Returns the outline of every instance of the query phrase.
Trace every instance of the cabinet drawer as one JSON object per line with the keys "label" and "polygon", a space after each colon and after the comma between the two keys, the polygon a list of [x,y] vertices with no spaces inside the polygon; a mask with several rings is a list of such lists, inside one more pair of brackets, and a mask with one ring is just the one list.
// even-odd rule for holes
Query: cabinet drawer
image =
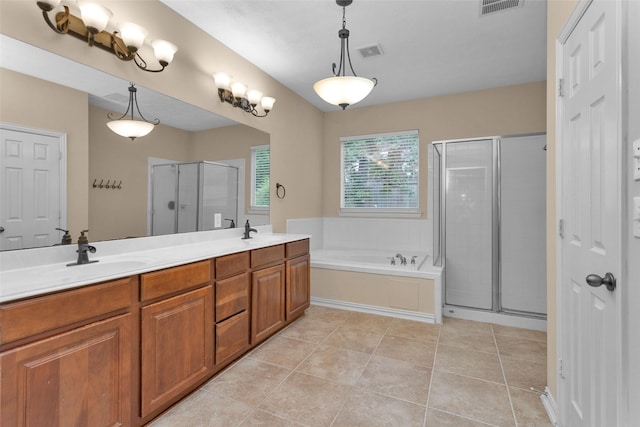
{"label": "cabinet drawer", "polygon": [[215,321],[219,322],[236,314],[248,308],[249,289],[250,283],[249,279],[250,277],[248,272],[217,281],[216,286],[215,303]]}
{"label": "cabinet drawer", "polygon": [[248,348],[249,344],[249,316],[247,310],[215,325],[216,342],[215,363],[219,364]]}
{"label": "cabinet drawer", "polygon": [[211,278],[211,265],[209,260],[171,268],[149,273],[146,273],[141,276],[141,300],[146,301],[192,288],[210,282]]}
{"label": "cabinet drawer", "polygon": [[249,267],[249,252],[242,252],[220,257],[215,259],[215,263],[216,279],[223,278],[245,272]]}
{"label": "cabinet drawer", "polygon": [[251,251],[251,268],[267,266],[279,263],[284,260],[284,245],[275,245],[277,246],[272,246],[254,250]]}
{"label": "cabinet drawer", "polygon": [[136,284],[136,277],[121,279],[45,296],[33,298],[23,301],[5,304],[0,307],[0,345],[66,326],[74,324],[113,312],[128,308],[131,304],[132,286]]}
{"label": "cabinet drawer", "polygon": [[306,239],[287,243],[286,246],[286,258],[292,258],[303,255],[307,254],[309,251],[309,239]]}

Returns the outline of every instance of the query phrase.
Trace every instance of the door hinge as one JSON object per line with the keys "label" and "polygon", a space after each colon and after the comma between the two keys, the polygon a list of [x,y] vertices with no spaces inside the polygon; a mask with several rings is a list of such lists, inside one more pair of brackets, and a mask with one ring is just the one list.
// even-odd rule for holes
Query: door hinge
{"label": "door hinge", "polygon": [[560,78],[559,80],[558,78],[558,96],[560,97],[564,97],[564,79]]}
{"label": "door hinge", "polygon": [[562,219],[560,219],[558,223],[558,233],[560,237],[560,238],[564,239],[564,220]]}

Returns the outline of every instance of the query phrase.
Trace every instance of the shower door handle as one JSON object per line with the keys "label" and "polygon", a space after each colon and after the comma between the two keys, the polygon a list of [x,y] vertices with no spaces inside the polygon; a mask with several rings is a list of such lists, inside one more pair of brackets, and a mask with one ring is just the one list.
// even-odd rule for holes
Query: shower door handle
{"label": "shower door handle", "polygon": [[612,273],[607,272],[603,278],[596,274],[591,274],[586,277],[587,284],[593,287],[598,287],[604,284],[609,291],[614,291],[616,287],[616,280]]}

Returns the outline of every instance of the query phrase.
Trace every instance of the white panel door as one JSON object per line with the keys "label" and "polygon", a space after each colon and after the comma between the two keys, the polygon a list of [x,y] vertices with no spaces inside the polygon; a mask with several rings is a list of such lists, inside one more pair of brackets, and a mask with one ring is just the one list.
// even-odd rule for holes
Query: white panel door
{"label": "white panel door", "polygon": [[0,250],[18,249],[48,246],[60,242],[62,234],[54,229],[66,225],[61,209],[61,148],[60,137],[4,128],[0,129],[1,192],[0,225],[3,230],[0,234]]}
{"label": "white panel door", "polygon": [[620,300],[625,285],[618,281],[616,289],[606,287],[596,276],[591,276],[591,286],[586,282],[589,275],[618,277],[621,271],[620,251],[621,243],[621,137],[619,129],[620,100],[618,75],[620,60],[617,38],[619,33],[618,2],[596,0],[588,7],[562,47],[562,72],[564,84],[562,103],[561,137],[557,145],[561,151],[561,210],[564,223],[564,237],[561,243],[561,301],[559,312],[562,317],[560,336],[561,370],[559,384],[560,416],[564,426],[618,426],[617,398],[620,388],[621,345]]}

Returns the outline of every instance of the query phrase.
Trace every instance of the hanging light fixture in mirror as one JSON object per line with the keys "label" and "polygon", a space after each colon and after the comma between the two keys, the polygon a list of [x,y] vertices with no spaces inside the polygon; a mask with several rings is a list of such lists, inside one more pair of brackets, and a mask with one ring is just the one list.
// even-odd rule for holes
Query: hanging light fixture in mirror
{"label": "hanging light fixture in mirror", "polygon": [[149,68],[147,63],[140,55],[138,51],[143,45],[145,39],[148,34],[144,28],[136,24],[125,22],[119,25],[118,30],[111,33],[105,30],[112,16],[112,12],[99,4],[83,1],[78,2],[80,10],[80,18],[70,14],[68,6],[64,5],[64,10],[55,14],[55,23],[50,20],[49,13],[59,5],[62,0],[38,0],[37,5],[42,11],[43,17],[51,29],[60,34],[68,34],[87,42],[89,46],[95,46],[112,53],[122,61],[133,61],[140,69],[150,72],[161,72],[170,64],[178,48],[170,42],[163,40],[155,40],[151,42],[156,59],[161,67],[157,69]]}
{"label": "hanging light fixture in mirror", "polygon": [[[336,63],[332,64],[334,77],[324,79],[315,83],[313,87],[316,92],[322,99],[331,104],[339,106],[344,110],[348,106],[357,103],[366,97],[377,83],[377,78],[369,79],[357,76],[351,63],[349,48],[349,31],[346,27],[346,7],[352,3],[352,0],[336,0],[337,5],[343,7],[343,12],[342,29],[339,30],[338,34],[341,44],[340,62],[336,72]],[[347,61],[352,74],[352,76],[346,76]]]}
{"label": "hanging light fixture in mirror", "polygon": [[[106,124],[112,131],[121,136],[129,138],[133,141],[135,138],[144,136],[148,134],[153,130],[154,126],[160,123],[159,119],[156,118],[153,122],[146,120],[140,111],[137,100],[137,90],[134,84],[130,82],[129,93],[129,101],[127,109],[123,115],[116,119],[114,117],[113,113],[108,113],[108,118],[112,120]],[[134,107],[135,109],[142,120],[138,120],[134,118]],[[131,118],[125,118],[128,114]]]}

